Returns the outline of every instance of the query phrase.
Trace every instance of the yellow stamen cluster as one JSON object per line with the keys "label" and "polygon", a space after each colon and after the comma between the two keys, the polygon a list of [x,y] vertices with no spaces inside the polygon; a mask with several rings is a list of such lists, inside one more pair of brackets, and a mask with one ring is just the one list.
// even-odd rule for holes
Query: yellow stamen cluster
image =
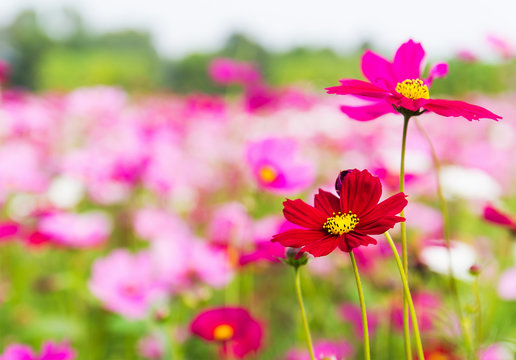
{"label": "yellow stamen cluster", "polygon": [[221,324],[221,325],[216,326],[213,332],[213,336],[215,340],[220,341],[226,341],[232,338],[234,334],[234,328],[227,324]]}
{"label": "yellow stamen cluster", "polygon": [[410,99],[416,100],[421,98],[425,99],[429,99],[429,91],[428,86],[424,84],[422,80],[418,79],[407,79],[402,82],[397,84],[396,91],[400,94]]}
{"label": "yellow stamen cluster", "polygon": [[353,214],[350,210],[348,214],[342,214],[339,211],[338,214],[333,213],[334,216],[327,218],[327,221],[323,224],[323,228],[330,234],[335,235],[342,235],[351,231],[355,228],[359,221],[356,214]]}
{"label": "yellow stamen cluster", "polygon": [[271,166],[267,165],[264,166],[259,169],[259,175],[262,180],[266,183],[270,183],[277,179],[278,174],[275,168]]}

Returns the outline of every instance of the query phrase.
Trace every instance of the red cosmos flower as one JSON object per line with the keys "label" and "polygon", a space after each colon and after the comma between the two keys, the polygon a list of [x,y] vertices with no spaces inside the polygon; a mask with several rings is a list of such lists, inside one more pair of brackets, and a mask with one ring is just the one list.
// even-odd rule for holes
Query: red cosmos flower
{"label": "red cosmos flower", "polygon": [[343,252],[349,252],[360,245],[377,244],[376,240],[369,236],[383,233],[399,222],[406,221],[403,217],[396,216],[407,204],[406,195],[401,192],[378,203],[382,193],[381,181],[366,170],[362,171],[355,169],[341,172],[336,183],[336,189],[341,198],[319,188],[319,193],[314,196],[314,208],[300,199],[292,200],[288,199],[283,203],[284,207],[283,212],[286,219],[291,222],[304,228],[302,229],[291,229],[273,236],[272,241],[276,241],[286,247],[301,248],[301,252],[308,252],[317,257],[329,254],[338,246]]}
{"label": "red cosmos flower", "polygon": [[263,335],[262,327],[249,313],[246,309],[237,307],[220,307],[206,310],[196,316],[190,325],[190,329],[192,333],[208,341],[214,341],[223,344],[221,351],[225,354],[229,354],[240,359],[244,358],[250,353],[255,352],[260,348]]}
{"label": "red cosmos flower", "polygon": [[429,88],[433,78],[444,76],[447,72],[447,65],[443,63],[438,64],[431,69],[429,78],[422,80],[421,75],[421,67],[425,52],[420,43],[410,40],[400,46],[391,62],[368,50],[363,56],[361,65],[363,74],[369,82],[352,79],[340,79],[341,86],[330,87],[326,89],[329,94],[348,95],[355,95],[371,100],[371,104],[358,107],[342,106],[340,110],[355,120],[368,121],[393,111],[393,105],[399,113],[407,113],[412,116],[421,114],[420,108],[447,117],[457,117],[461,116],[469,120],[477,120],[481,118],[489,118],[495,120],[502,118],[482,107],[464,102],[440,99],[431,99],[429,95]]}

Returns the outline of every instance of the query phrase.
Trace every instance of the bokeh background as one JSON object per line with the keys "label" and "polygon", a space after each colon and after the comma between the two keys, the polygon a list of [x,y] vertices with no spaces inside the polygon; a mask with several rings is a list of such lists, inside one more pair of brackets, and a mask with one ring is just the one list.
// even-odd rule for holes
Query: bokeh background
{"label": "bokeh background", "polygon": [[[99,360],[164,359],[205,360],[222,358],[219,345],[192,334],[191,322],[208,308],[230,306],[244,309],[259,328],[245,334],[246,359],[308,359],[295,296],[293,270],[277,259],[284,256],[284,248],[268,240],[288,227],[281,214],[283,199],[299,197],[310,203],[319,186],[333,192],[334,179],[342,168],[366,168],[382,179],[384,198],[397,192],[402,121],[393,113],[372,122],[356,122],[339,111],[339,105],[354,101],[325,93],[324,87],[337,85],[340,78],[362,78],[360,59],[368,48],[390,59],[398,47],[409,39],[422,43],[427,53],[425,74],[434,62],[448,62],[449,74],[433,82],[430,96],[471,101],[504,117],[499,123],[486,119],[476,122],[425,114],[410,126],[407,155],[407,182],[411,280],[428,359],[465,359],[465,346],[448,285],[448,255],[443,244],[443,222],[436,191],[436,176],[430,139],[442,164],[441,183],[449,205],[454,269],[475,352],[481,360],[514,360],[516,332],[516,277],[514,244],[516,204],[516,132],[516,22],[512,21],[516,6],[502,0],[479,3],[439,0],[423,4],[406,1],[207,1],[5,0],[0,3],[0,355],[1,360],[55,360],[88,359]],[[334,355],[338,360],[363,358],[358,302],[347,254],[337,252],[325,258],[313,259],[303,269],[302,281],[308,315],[319,354]],[[373,359],[399,359],[404,356],[401,329],[401,285],[388,247],[379,236],[379,245],[355,250],[369,307]],[[471,276],[470,266],[478,266],[481,275]]]}

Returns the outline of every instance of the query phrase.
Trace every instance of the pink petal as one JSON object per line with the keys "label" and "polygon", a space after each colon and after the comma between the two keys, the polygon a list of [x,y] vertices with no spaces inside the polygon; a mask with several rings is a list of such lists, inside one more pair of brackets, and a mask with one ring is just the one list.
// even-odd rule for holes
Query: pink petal
{"label": "pink petal", "polygon": [[371,83],[379,86],[384,87],[389,90],[395,88],[397,82],[394,75],[392,64],[382,57],[368,50],[364,54],[362,57],[361,66],[362,71],[364,75]]}
{"label": "pink petal", "polygon": [[445,77],[448,73],[448,64],[443,62],[441,63],[437,63],[432,66],[429,72],[429,76],[426,80],[425,83],[429,86],[430,86],[435,78],[440,78]]}
{"label": "pink petal", "polygon": [[478,120],[482,118],[486,118],[496,120],[503,118],[482,107],[461,101],[457,101],[440,99],[431,99],[422,107],[439,115],[450,117],[463,117],[470,121],[473,120]]}
{"label": "pink petal", "polygon": [[393,69],[398,83],[408,79],[419,79],[421,76],[421,66],[425,53],[423,48],[420,43],[416,43],[412,39],[401,45],[395,55],[393,62]]}
{"label": "pink petal", "polygon": [[364,81],[351,79],[340,79],[341,86],[338,86],[326,88],[328,94],[349,95],[358,95],[372,98],[381,99],[385,98],[389,95],[388,91],[384,89],[370,83]]}
{"label": "pink petal", "polygon": [[393,109],[392,104],[382,101],[369,105],[353,107],[351,106],[341,106],[340,110],[352,119],[360,121],[368,121],[373,120],[379,117],[388,113],[398,113]]}

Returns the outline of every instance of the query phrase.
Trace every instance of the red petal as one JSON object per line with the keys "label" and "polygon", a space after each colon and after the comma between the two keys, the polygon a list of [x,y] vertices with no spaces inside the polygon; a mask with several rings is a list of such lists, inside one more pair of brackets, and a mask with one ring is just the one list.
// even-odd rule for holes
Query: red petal
{"label": "red petal", "polygon": [[384,85],[387,89],[391,89],[395,88],[397,82],[394,76],[393,68],[391,63],[382,57],[370,51],[366,51],[362,57],[361,64],[361,68],[364,75],[371,83],[380,86]]}
{"label": "red petal", "polygon": [[379,178],[372,175],[366,170],[360,171],[354,168],[344,179],[341,190],[341,208],[343,213],[350,211],[355,214],[361,219],[362,215],[367,213],[377,205],[382,193],[382,188]]}
{"label": "red petal", "polygon": [[364,233],[373,235],[377,235],[382,234],[386,231],[394,227],[396,223],[405,221],[405,217],[393,216],[388,216],[374,221],[366,225],[361,226],[360,222],[355,228],[355,230]]}
{"label": "red petal", "polygon": [[274,235],[272,241],[277,242],[286,247],[290,247],[299,248],[307,244],[312,242],[317,241],[328,236],[329,235],[325,232],[314,230],[296,229],[292,229],[281,233]]}
{"label": "red petal", "polygon": [[340,201],[338,197],[332,194],[321,189],[319,189],[319,193],[314,196],[314,202],[315,208],[326,214],[327,217],[330,217],[337,213],[341,211],[340,206]]}
{"label": "red petal", "polygon": [[339,241],[338,245],[341,250],[346,252],[350,252],[354,248],[361,246],[366,246],[370,244],[377,244],[377,241],[373,238],[367,235],[362,234],[354,232],[351,232],[339,237]]}
{"label": "red petal", "polygon": [[371,224],[382,219],[382,218],[391,217],[400,213],[408,203],[406,199],[406,195],[403,193],[398,193],[386,199],[371,210],[367,213],[359,217],[359,223],[357,224],[357,228],[367,228]]}
{"label": "red petal", "polygon": [[430,99],[423,107],[428,110],[442,116],[451,117],[463,117],[470,121],[473,120],[478,120],[482,118],[486,118],[496,120],[503,118],[482,107],[461,101],[457,101],[440,99]]}
{"label": "red petal", "polygon": [[420,43],[416,43],[412,40],[409,41],[401,45],[394,56],[393,65],[393,69],[398,82],[401,82],[407,79],[421,79],[421,66],[425,53],[423,48]]}
{"label": "red petal", "polygon": [[346,115],[355,120],[362,121],[368,121],[373,120],[379,117],[388,113],[397,113],[393,108],[391,104],[387,102],[383,101],[378,102],[370,105],[358,106],[355,107],[351,106],[341,106],[340,109]]}
{"label": "red petal", "polygon": [[352,79],[340,79],[341,86],[338,86],[326,88],[328,94],[349,95],[358,95],[372,98],[383,99],[389,95],[389,91],[372,84],[364,81]]}
{"label": "red petal", "polygon": [[286,219],[291,222],[302,227],[312,229],[322,229],[323,224],[326,222],[327,218],[323,213],[299,199],[293,200],[288,199],[283,203],[284,207],[283,212]]}
{"label": "red petal", "polygon": [[337,247],[337,237],[333,236],[328,236],[325,238],[307,245],[300,250],[304,252],[308,252],[314,256],[317,257],[328,255],[330,253]]}
{"label": "red petal", "polygon": [[505,225],[516,226],[515,222],[507,215],[502,213],[499,210],[489,205],[484,208],[484,217],[486,220],[496,224]]}

